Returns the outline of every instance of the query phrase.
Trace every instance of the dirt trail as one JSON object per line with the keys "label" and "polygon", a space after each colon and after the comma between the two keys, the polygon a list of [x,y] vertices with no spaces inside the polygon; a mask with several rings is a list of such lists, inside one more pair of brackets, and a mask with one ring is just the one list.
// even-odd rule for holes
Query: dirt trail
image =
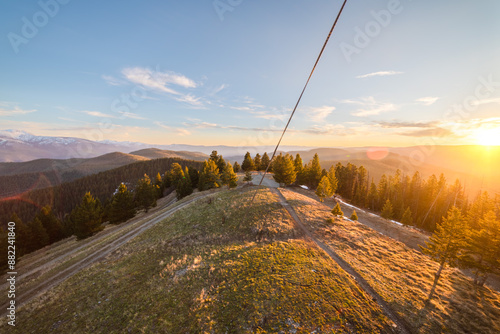
{"label": "dirt trail", "polygon": [[325,244],[317,239],[305,226],[291,205],[287,201],[279,189],[271,188],[271,191],[278,195],[282,206],[286,209],[294,221],[296,225],[304,234],[306,238],[313,242],[330,256],[338,265],[355,279],[360,287],[377,302],[385,313],[397,326],[397,330],[401,333],[406,334],[406,333],[411,334],[410,326],[406,322],[406,321],[397,315],[383,298],[372,288],[368,282],[334,251]]}
{"label": "dirt trail", "polygon": [[[27,291],[23,291],[16,296],[16,307],[19,307],[58,284],[62,282],[90,265],[95,263],[101,260],[124,244],[179,210],[200,199],[211,195],[214,193],[210,193],[196,197],[168,210],[169,205],[163,209],[167,211],[162,212],[154,217],[146,217],[151,219],[142,219],[146,223],[140,224],[111,242],[103,245],[99,245],[89,254],[69,267],[55,273],[51,276],[46,278],[41,282],[37,282],[33,285]],[[2,311],[0,315],[5,316],[8,304],[4,303],[0,307]],[[41,268],[35,268],[34,271],[41,270]],[[52,261],[61,259],[59,258]]]}

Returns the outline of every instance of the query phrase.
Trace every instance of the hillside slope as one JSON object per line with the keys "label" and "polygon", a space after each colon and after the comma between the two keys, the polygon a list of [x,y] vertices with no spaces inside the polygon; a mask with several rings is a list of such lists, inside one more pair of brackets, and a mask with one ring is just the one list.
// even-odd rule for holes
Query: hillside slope
{"label": "hillside slope", "polygon": [[209,156],[203,153],[199,152],[178,151],[164,150],[159,149],[155,148],[146,149],[130,152],[131,155],[141,156],[149,159],[168,158],[178,158],[198,161],[202,161],[206,160]]}
{"label": "hillside slope", "polygon": [[[225,333],[268,333],[287,332],[308,333],[313,332],[394,333],[392,324],[374,301],[359,289],[355,281],[324,253],[310,243],[300,240],[287,213],[278,202],[278,198],[266,189],[260,189],[253,206],[242,206],[253,196],[252,188],[245,190],[221,191],[210,199],[204,198],[170,216],[108,256],[101,262],[82,271],[63,283],[18,309],[19,326],[8,330],[13,333],[38,333],[43,332],[66,333],[115,333],[132,332],[155,333]],[[1,318],[0,329],[6,329],[5,318]]]}

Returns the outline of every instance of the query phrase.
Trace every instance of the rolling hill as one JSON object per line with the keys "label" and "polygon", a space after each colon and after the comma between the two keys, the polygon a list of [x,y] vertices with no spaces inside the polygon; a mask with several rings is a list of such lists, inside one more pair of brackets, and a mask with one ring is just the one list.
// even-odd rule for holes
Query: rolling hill
{"label": "rolling hill", "polygon": [[[341,333],[497,333],[500,328],[500,293],[480,286],[475,289],[471,280],[455,269],[445,268],[434,299],[425,304],[437,264],[422,254],[357,222],[342,218],[332,219],[329,207],[289,190],[259,189],[254,204],[248,204],[256,189],[247,187],[233,190],[219,190],[196,193],[174,204],[166,201],[148,215],[140,216],[118,227],[110,226],[92,238],[80,242],[70,238],[24,257],[18,262],[19,272],[30,274],[17,282],[19,291],[29,291],[30,295],[20,297],[17,309],[17,327],[8,327],[5,315],[0,321],[0,329],[15,333],[57,332],[62,333],[187,333],[322,333],[326,332]],[[404,328],[393,322],[388,314],[391,308],[405,322]],[[367,284],[372,287],[377,299],[367,292]],[[0,297],[0,305],[6,305],[7,295]],[[303,222],[305,230],[298,228],[297,220]],[[345,270],[345,266],[352,268],[356,273]]]}

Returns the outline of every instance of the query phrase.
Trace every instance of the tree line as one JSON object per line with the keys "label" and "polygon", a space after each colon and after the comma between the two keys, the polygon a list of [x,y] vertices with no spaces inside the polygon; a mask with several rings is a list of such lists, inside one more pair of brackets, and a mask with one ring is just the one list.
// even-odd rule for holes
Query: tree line
{"label": "tree line", "polygon": [[[293,185],[297,186],[304,185],[315,191],[321,201],[336,194],[340,196],[354,205],[380,213],[382,217],[399,221],[406,225],[412,225],[431,232],[435,230],[438,223],[442,222],[443,218],[452,207],[457,207],[470,222],[471,226],[475,226],[484,216],[488,211],[493,210],[497,217],[500,217],[500,196],[491,197],[487,192],[481,192],[471,201],[466,194],[464,187],[458,179],[450,185],[443,174],[438,177],[434,175],[424,179],[417,170],[413,175],[405,175],[399,169],[392,175],[383,174],[376,183],[365,167],[349,163],[345,165],[338,163],[327,170],[321,167],[319,157],[316,153],[310,162],[305,165],[299,153],[295,156],[279,154],[273,160],[269,169],[273,174],[274,180],[284,186]],[[241,166],[243,170],[264,170],[270,162],[266,159],[266,165],[258,164],[260,154],[253,158],[248,151]]]}
{"label": "tree line", "polygon": [[[34,191],[24,195],[23,201],[5,201],[0,204],[13,214],[3,221],[15,221],[17,251],[16,256],[22,256],[73,235],[80,239],[84,239],[102,230],[105,222],[119,224],[135,216],[138,210],[148,211],[151,207],[155,207],[158,199],[175,190],[178,200],[189,195],[197,188],[202,191],[227,185],[229,189],[236,187],[238,178],[232,165],[224,160],[222,156],[213,151],[209,159],[203,163],[178,159],[160,159],[153,161],[135,163],[54,187]],[[49,203],[42,206],[31,219],[22,219],[15,210],[30,205],[36,207],[33,203],[37,198],[39,206],[45,199],[50,199]],[[81,192],[84,188],[83,196],[71,207],[68,200],[62,205],[56,201],[62,196]],[[144,170],[152,171],[166,165],[171,167],[162,174],[158,171],[152,179]],[[0,243],[7,243],[7,230],[0,227]],[[138,171],[145,174],[134,182],[130,182],[137,175]],[[6,266],[6,260],[1,260],[0,267]],[[118,179],[130,181],[128,182],[112,182]],[[29,217],[24,210],[24,217]],[[7,248],[6,244],[0,247]]]}

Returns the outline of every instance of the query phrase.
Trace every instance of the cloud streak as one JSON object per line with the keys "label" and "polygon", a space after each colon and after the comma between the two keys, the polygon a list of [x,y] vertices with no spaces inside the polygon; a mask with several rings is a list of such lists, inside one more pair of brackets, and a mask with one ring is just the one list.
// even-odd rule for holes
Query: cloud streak
{"label": "cloud streak", "polygon": [[0,116],[13,116],[22,115],[35,112],[38,110],[34,109],[29,110],[23,109],[19,108],[21,107],[16,106],[12,108],[0,108]]}
{"label": "cloud streak", "polygon": [[439,100],[439,97],[423,97],[416,100],[417,103],[420,103],[426,106],[429,106],[433,104]]}
{"label": "cloud streak", "polygon": [[379,72],[374,72],[362,75],[356,76],[357,79],[361,79],[374,77],[379,76],[390,76],[404,74],[404,72],[394,71],[377,71]]}
{"label": "cloud streak", "polygon": [[341,103],[348,104],[358,105],[360,106],[356,111],[351,113],[351,115],[359,117],[363,117],[377,115],[388,112],[397,110],[398,107],[395,104],[386,102],[380,102],[376,101],[374,97],[370,96],[368,97],[364,97],[358,100],[342,100]]}

